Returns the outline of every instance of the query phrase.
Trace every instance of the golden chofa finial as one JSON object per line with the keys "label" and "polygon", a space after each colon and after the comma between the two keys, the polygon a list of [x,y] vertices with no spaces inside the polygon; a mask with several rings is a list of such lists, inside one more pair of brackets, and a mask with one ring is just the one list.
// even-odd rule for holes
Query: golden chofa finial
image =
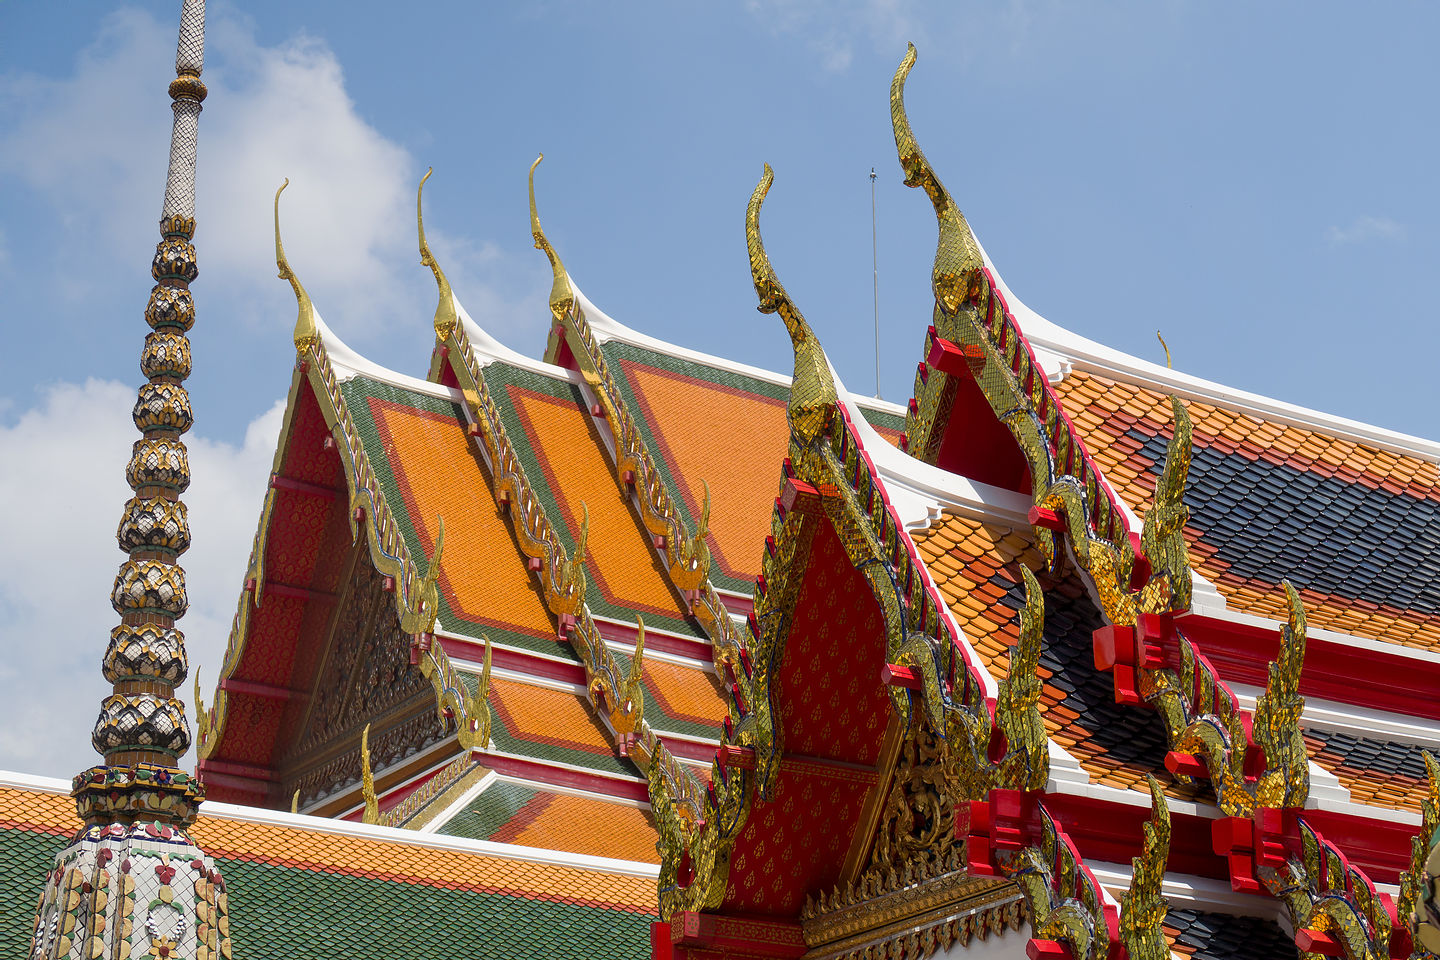
{"label": "golden chofa finial", "polygon": [[552,289],[549,299],[549,306],[556,322],[562,322],[569,313],[574,303],[574,295],[564,266],[558,254],[545,236],[538,217],[534,185],[534,175],[536,167],[543,161],[543,153],[538,155],[530,167],[528,179],[531,228],[535,247],[545,253],[551,264],[553,276]]}
{"label": "golden chofa finial", "polygon": [[1157,330],[1156,335],[1165,353],[1167,369],[1173,369],[1171,354],[1167,344],[1161,332]]}
{"label": "golden chofa finial", "polygon": [[792,431],[804,445],[817,438],[826,425],[838,399],[828,362],[808,323],[789,297],[774,270],[765,249],[759,226],[759,212],[773,182],[773,172],[768,162],[747,206],[746,217],[746,236],[752,279],[759,299],[758,310],[763,313],[779,313],[787,328],[793,346],[795,366],[788,409]]}
{"label": "golden chofa finial", "polygon": [[437,337],[442,342],[447,341],[458,322],[458,313],[451,286],[430,249],[426,239],[423,221],[423,186],[433,172],[433,168],[429,168],[421,180],[417,189],[417,226],[421,263],[431,269],[439,290],[439,298],[434,317],[434,325]]}
{"label": "golden chofa finial", "polygon": [[923,188],[931,201],[937,217],[939,236],[932,275],[932,287],[938,304],[952,316],[981,289],[984,261],[978,245],[964,217],[926,159],[915,138],[904,105],[904,88],[907,77],[916,60],[916,48],[911,44],[892,81],[890,97],[893,129],[899,160],[907,186]]}
{"label": "golden chofa finial", "polygon": [[282,245],[278,211],[280,196],[287,187],[289,182],[287,177],[275,194],[274,205],[274,217],[276,260],[279,278],[289,282],[297,299],[298,311],[293,337],[297,353],[302,355],[319,342],[319,334],[313,305],[307,293],[288,263]]}

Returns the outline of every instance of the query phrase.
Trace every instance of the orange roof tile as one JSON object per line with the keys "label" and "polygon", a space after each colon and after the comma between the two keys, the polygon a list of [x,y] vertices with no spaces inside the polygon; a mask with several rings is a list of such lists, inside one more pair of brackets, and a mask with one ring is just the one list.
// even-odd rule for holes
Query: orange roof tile
{"label": "orange roof tile", "polygon": [[789,446],[784,401],[698,380],[627,360],[623,366],[662,450],[656,452],[674,467],[680,489],[692,516],[698,516],[703,497],[702,480],[709,484],[712,508],[709,540],[715,563],[728,575],[749,580],[759,574],[762,543],[769,532],[772,503],[779,481],[778,467]]}
{"label": "orange roof tile", "polygon": [[608,600],[631,609],[682,620],[684,616],[640,524],[620,492],[587,414],[572,403],[511,385],[508,391],[530,439],[532,448],[552,486],[565,523],[573,539],[579,536],[583,502],[589,514],[590,534],[587,543],[588,571]]}
{"label": "orange roof tile", "polygon": [[368,402],[409,514],[422,541],[433,551],[437,517],[445,520],[446,538],[439,580],[441,592],[454,614],[476,623],[496,625],[536,636],[553,636],[554,629],[481,470],[462,426],[456,420],[373,398]]}

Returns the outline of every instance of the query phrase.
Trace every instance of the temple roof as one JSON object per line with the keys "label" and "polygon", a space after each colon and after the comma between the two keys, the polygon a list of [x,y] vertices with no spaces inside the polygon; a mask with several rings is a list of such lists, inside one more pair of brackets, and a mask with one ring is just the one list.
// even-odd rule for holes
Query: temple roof
{"label": "temple roof", "polygon": [[[646,957],[646,930],[654,912],[654,866],[577,854],[553,854],[525,846],[440,836],[207,802],[191,833],[223,870],[231,902],[231,939],[251,956],[340,956],[364,958],[484,956],[499,950],[508,956],[536,958]],[[0,934],[10,943],[24,943],[33,921],[35,864],[61,847],[74,830],[74,811],[65,782],[10,778],[0,782]]]}

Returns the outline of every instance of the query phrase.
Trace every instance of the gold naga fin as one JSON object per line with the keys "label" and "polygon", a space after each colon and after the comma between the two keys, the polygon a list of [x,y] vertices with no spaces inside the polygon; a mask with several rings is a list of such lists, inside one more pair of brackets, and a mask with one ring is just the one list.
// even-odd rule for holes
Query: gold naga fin
{"label": "gold naga fin", "polygon": [[1173,369],[1171,354],[1167,344],[1161,332],[1157,330],[1156,335],[1165,353],[1167,369]]}
{"label": "gold naga fin", "polygon": [[301,791],[300,789],[296,789],[293,794],[290,808],[290,812],[293,814],[298,814],[298,805]]}
{"label": "gold naga fin", "polygon": [[642,689],[645,636],[645,628],[643,616],[637,614],[637,636],[635,650],[625,683],[623,694],[625,700],[638,704]]}
{"label": "gold naga fin", "polygon": [[474,745],[482,749],[488,747],[491,730],[491,716],[488,704],[488,697],[491,678],[492,646],[489,637],[483,634],[484,650],[482,668],[475,696],[470,698],[469,711],[477,724],[473,737]]}
{"label": "gold naga fin", "polygon": [[703,497],[700,514],[694,535],[694,539],[698,542],[703,541],[708,533],[708,526],[711,508],[711,496],[708,481],[702,478]]}
{"label": "gold naga fin", "polygon": [[1042,719],[1037,705],[1041,691],[1038,669],[1043,639],[1045,613],[1043,592],[1035,576],[1028,567],[1020,565],[1027,596],[1020,615],[1020,633],[1018,643],[1011,650],[1007,675],[1001,683],[996,709],[996,722],[1007,739],[1007,758],[1002,763],[1002,779],[1009,788],[1031,790],[1043,789],[1049,774],[1047,739]]}
{"label": "gold naga fin", "polygon": [[197,664],[193,680],[193,692],[198,736],[196,741],[202,745],[210,738],[210,717],[201,694],[200,675],[200,669]]}
{"label": "gold naga fin", "polygon": [[360,753],[361,775],[361,789],[365,807],[362,822],[369,824],[377,824],[379,820],[379,808],[373,776],[368,745],[368,733],[371,725],[367,723],[362,731]]}
{"label": "gold naga fin", "polygon": [[587,505],[581,500],[582,512],[582,518],[572,561],[576,564],[583,564],[585,560],[588,541],[589,529],[590,524]]}
{"label": "gold naga fin", "polygon": [[1171,825],[1167,801],[1155,777],[1146,775],[1152,802],[1152,817],[1145,823],[1142,855],[1132,858],[1132,878],[1128,889],[1121,899],[1120,935],[1129,956],[1135,960],[1169,960],[1170,952],[1162,930],[1162,925],[1168,910],[1168,904],[1161,891],[1169,853]]}
{"label": "gold naga fin", "polygon": [[574,294],[565,268],[558,254],[546,237],[539,221],[535,196],[534,181],[535,170],[544,158],[542,152],[530,166],[528,179],[531,228],[535,247],[545,253],[552,267],[553,280],[549,304],[555,322],[563,322],[574,303]]}
{"label": "gold naga fin", "polygon": [[420,181],[417,191],[417,230],[421,263],[430,268],[438,286],[439,298],[434,317],[434,325],[437,337],[443,342],[447,340],[458,322],[458,311],[452,289],[444,273],[433,254],[427,242],[423,222],[423,186],[434,171],[430,167]]}
{"label": "gold naga fin", "polygon": [[[420,578],[413,595],[406,597],[400,620],[402,629],[410,633],[431,633],[438,618],[439,602],[438,577],[440,572],[444,545],[444,527],[443,516],[437,516],[437,534],[434,553],[426,565],[425,572]],[[415,568],[418,574],[418,564]]]}
{"label": "gold naga fin", "polygon": [[788,409],[792,429],[806,445],[820,436],[838,402],[838,395],[825,354],[808,323],[788,295],[775,272],[765,249],[759,225],[759,213],[775,177],[768,162],[747,206],[746,217],[746,237],[752,279],[759,301],[758,308],[761,313],[779,313],[791,339],[795,364]]}
{"label": "gold naga fin", "polygon": [[281,193],[288,187],[289,181],[287,177],[276,192],[274,200],[274,224],[276,259],[279,278],[289,281],[297,300],[298,312],[293,335],[293,340],[298,354],[303,354],[320,340],[314,307],[303,286],[289,264],[283,249],[278,212]]}
{"label": "gold naga fin", "polygon": [[932,203],[937,219],[939,234],[932,275],[932,286],[937,302],[951,316],[980,291],[983,278],[984,259],[968,223],[921,150],[915,137],[904,106],[904,89],[906,80],[917,59],[916,47],[909,43],[907,52],[893,78],[890,96],[892,124],[899,162],[908,186],[923,188]]}
{"label": "gold naga fin", "polygon": [[1141,534],[1142,548],[1152,567],[1151,580],[1142,591],[1141,600],[1143,612],[1152,613],[1189,609],[1192,600],[1193,584],[1184,529],[1190,513],[1183,500],[1193,454],[1192,447],[1193,426],[1185,407],[1179,397],[1171,396],[1173,429],[1161,474],[1155,485],[1152,506],[1144,518]]}

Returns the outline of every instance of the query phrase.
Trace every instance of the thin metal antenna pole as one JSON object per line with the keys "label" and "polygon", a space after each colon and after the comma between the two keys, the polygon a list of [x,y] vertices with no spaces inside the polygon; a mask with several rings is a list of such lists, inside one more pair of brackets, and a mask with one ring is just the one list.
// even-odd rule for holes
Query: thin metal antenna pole
{"label": "thin metal antenna pole", "polygon": [[878,250],[876,228],[876,173],[873,166],[870,173],[872,200],[872,272],[874,292],[874,316],[876,399],[881,400],[879,350],[878,299]]}

